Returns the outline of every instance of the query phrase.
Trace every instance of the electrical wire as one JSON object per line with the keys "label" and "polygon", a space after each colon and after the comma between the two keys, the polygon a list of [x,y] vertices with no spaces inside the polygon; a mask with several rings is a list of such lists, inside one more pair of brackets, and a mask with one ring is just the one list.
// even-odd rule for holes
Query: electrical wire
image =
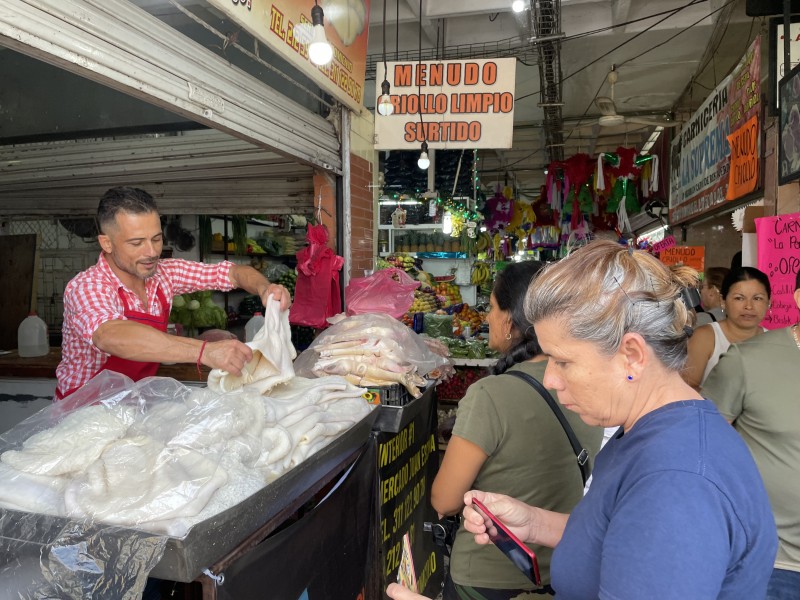
{"label": "electrical wire", "polygon": [[419,52],[418,57],[418,69],[416,75],[418,86],[418,112],[420,124],[420,128],[423,136],[423,143],[427,143],[427,137],[424,126],[422,114],[421,78],[420,74],[421,70],[422,54],[421,55],[422,43],[422,21],[423,17],[422,8],[422,0],[419,0],[419,21],[418,44],[418,48]]}
{"label": "electrical wire", "polygon": [[[679,12],[696,4],[708,0],[692,0],[692,1],[672,11],[666,16],[641,31],[592,61],[581,67],[572,73],[561,79],[562,83],[576,75],[626,45],[643,35]],[[681,30],[667,41],[669,41],[678,35],[690,29],[697,24],[736,0],[729,0],[726,4],[710,13],[686,28]],[[659,46],[664,44],[660,44],[618,64],[624,64],[642,56]],[[542,94],[540,90],[515,98],[515,103],[529,97]]]}
{"label": "electrical wire", "polygon": [[382,27],[383,36],[382,34],[383,42],[383,52],[384,74],[384,81],[388,81],[388,71],[386,59],[386,22],[387,0],[383,0],[383,4]]}

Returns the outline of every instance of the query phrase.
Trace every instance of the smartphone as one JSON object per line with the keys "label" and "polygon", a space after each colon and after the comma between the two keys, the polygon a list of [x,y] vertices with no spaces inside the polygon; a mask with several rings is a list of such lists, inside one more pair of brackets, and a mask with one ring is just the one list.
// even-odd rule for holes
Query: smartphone
{"label": "smartphone", "polygon": [[491,525],[487,527],[487,533],[491,541],[533,582],[538,586],[542,586],[537,558],[534,552],[526,546],[494,515],[479,501],[473,497],[472,504],[476,510],[490,520]]}

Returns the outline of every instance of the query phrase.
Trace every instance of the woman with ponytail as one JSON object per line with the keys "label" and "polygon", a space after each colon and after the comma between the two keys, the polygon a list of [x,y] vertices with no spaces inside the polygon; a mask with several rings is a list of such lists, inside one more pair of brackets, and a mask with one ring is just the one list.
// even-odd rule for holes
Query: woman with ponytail
{"label": "woman with ponytail", "polygon": [[[575,454],[565,433],[550,407],[529,383],[506,372],[520,371],[542,381],[547,363],[532,326],[525,316],[524,301],[530,283],[543,266],[537,262],[521,262],[511,264],[497,275],[490,301],[489,321],[489,346],[502,354],[491,375],[473,383],[459,404],[455,425],[441,467],[433,484],[431,502],[440,515],[453,515],[462,511],[465,491],[476,488],[496,491],[537,506],[546,506],[553,511],[570,512],[582,497],[583,485]],[[496,548],[476,544],[473,535],[461,527],[457,533],[450,560],[450,573],[445,584],[443,600],[463,598],[502,600],[550,593],[549,565],[552,549],[535,544],[529,545],[538,557],[543,587],[539,590]],[[575,414],[565,414],[579,441],[594,456],[600,446],[604,429],[586,425]]]}

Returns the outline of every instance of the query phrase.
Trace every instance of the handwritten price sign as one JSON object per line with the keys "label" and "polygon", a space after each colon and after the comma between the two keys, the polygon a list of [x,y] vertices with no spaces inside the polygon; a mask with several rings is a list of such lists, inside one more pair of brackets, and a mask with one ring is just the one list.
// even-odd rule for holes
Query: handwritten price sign
{"label": "handwritten price sign", "polygon": [[790,326],[800,321],[800,312],[793,298],[797,273],[800,268],[800,213],[760,218],[755,219],[758,247],[758,268],[769,276],[772,292],[772,307],[762,324],[765,328],[774,329]]}

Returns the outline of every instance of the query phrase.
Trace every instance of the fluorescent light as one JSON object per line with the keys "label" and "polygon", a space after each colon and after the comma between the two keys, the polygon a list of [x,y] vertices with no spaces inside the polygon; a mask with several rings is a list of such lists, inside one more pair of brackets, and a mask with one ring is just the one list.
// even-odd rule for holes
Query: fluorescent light
{"label": "fluorescent light", "polygon": [[654,131],[650,136],[643,146],[639,154],[644,154],[648,153],[655,143],[663,130],[663,126],[657,126]]}

